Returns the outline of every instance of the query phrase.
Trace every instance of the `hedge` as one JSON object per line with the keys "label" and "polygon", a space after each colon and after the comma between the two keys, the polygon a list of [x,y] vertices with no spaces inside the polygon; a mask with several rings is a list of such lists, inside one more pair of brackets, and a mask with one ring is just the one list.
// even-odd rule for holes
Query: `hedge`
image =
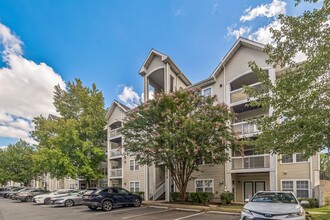
{"label": "hedge", "polygon": [[298,198],[299,202],[303,201],[307,201],[310,203],[307,205],[301,205],[305,208],[316,208],[320,207],[318,205],[318,200],[314,198]]}
{"label": "hedge", "polygon": [[[214,196],[214,194],[213,193],[205,192],[187,192],[185,197],[185,201],[188,202],[192,202],[192,203],[208,205],[211,201]],[[179,192],[172,192],[170,195],[172,203],[173,202],[177,202],[181,201]]]}

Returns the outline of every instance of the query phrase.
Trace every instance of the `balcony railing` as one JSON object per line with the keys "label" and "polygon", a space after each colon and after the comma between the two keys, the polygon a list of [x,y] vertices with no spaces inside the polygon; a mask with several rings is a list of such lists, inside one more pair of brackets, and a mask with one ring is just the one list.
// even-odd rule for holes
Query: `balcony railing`
{"label": "balcony railing", "polygon": [[121,135],[121,132],[119,128],[118,128],[114,130],[110,130],[110,138],[115,137]]}
{"label": "balcony railing", "polygon": [[265,154],[267,155],[257,155],[241,157],[233,157],[232,160],[232,168],[233,170],[242,169],[251,169],[268,168],[270,167],[269,158],[270,160],[269,154]]}
{"label": "balcony railing", "polygon": [[232,125],[234,133],[236,133],[238,135],[252,134],[258,132],[260,132],[259,131],[256,124],[251,122],[240,122]]}
{"label": "balcony railing", "polygon": [[[244,93],[244,88],[241,88],[230,92],[230,103],[233,103],[245,100],[249,98],[249,96],[248,95]],[[260,82],[253,84],[249,85],[250,87],[259,88],[261,87],[261,83]]]}
{"label": "balcony railing", "polygon": [[122,150],[122,148],[118,148],[116,149],[110,150],[110,159],[111,157],[115,157],[122,156],[123,155]]}
{"label": "balcony railing", "polygon": [[110,177],[122,177],[122,168],[118,169],[111,169],[110,172]]}

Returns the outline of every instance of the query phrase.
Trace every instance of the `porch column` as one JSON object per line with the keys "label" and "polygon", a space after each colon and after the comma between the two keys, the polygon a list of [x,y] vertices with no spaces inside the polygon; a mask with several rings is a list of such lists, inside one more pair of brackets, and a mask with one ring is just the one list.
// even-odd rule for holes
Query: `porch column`
{"label": "porch column", "polygon": [[170,201],[170,173],[168,169],[166,167],[165,170],[165,201],[168,202]]}
{"label": "porch column", "polygon": [[144,197],[145,201],[149,201],[149,177],[148,179],[149,175],[149,169],[148,165],[144,165],[144,184],[145,182],[144,187]]}
{"label": "porch column", "polygon": [[146,102],[148,100],[149,96],[149,80],[147,74],[145,74],[144,77],[144,102]]}

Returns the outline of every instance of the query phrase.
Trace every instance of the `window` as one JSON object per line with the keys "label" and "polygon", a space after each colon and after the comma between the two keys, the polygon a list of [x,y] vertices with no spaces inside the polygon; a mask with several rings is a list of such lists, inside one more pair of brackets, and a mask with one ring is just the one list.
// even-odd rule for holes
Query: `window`
{"label": "window", "polygon": [[308,161],[308,158],[306,158],[305,159],[304,154],[300,153],[297,153],[296,156],[296,162],[304,162]]}
{"label": "window", "polygon": [[205,96],[210,96],[212,93],[211,87],[209,87],[202,90],[202,95]]}
{"label": "window", "polygon": [[139,192],[140,190],[140,182],[134,181],[132,182],[130,182],[130,192]]}
{"label": "window", "polygon": [[305,158],[303,153],[295,153],[297,154],[286,155],[282,155],[282,163],[292,163],[303,162],[307,162],[308,160],[308,158]]}
{"label": "window", "polygon": [[133,159],[131,160],[130,161],[130,166],[129,170],[132,171],[138,171],[140,167],[139,168],[139,164],[138,161],[137,161]]}
{"label": "window", "polygon": [[293,161],[293,155],[282,155],[282,163],[292,163]]}
{"label": "window", "polygon": [[203,179],[205,180],[199,179],[201,180],[195,180],[195,186],[196,192],[212,192],[213,194],[213,180],[209,179]]}
{"label": "window", "polygon": [[199,165],[203,165],[212,164],[212,158],[210,157],[200,157],[196,159],[196,164]]}
{"label": "window", "polygon": [[307,180],[289,180],[291,181],[286,180],[284,181],[282,181],[282,190],[285,191],[290,191],[294,192],[297,197],[300,198],[308,198],[309,196],[309,181]]}

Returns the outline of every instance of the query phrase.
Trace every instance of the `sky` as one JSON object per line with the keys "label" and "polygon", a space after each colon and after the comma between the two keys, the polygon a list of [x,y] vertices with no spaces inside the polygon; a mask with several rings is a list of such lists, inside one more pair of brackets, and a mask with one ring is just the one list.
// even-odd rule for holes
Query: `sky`
{"label": "sky", "polygon": [[271,43],[270,27],[279,28],[280,24],[276,19],[279,14],[297,15],[312,7],[309,3],[303,3],[295,8],[294,1],[274,0],[230,0],[103,0],[0,0],[0,147],[4,147],[21,139],[36,144],[29,134],[33,127],[32,119],[40,115],[57,114],[53,104],[53,89],[56,84],[65,89],[65,82],[80,78],[85,86],[91,86],[94,82],[103,93],[106,107],[110,106],[114,98],[130,106],[141,98],[143,87],[143,78],[137,73],[152,48],[170,56],[193,83],[207,78],[219,63],[239,36],[241,36],[264,43]]}

